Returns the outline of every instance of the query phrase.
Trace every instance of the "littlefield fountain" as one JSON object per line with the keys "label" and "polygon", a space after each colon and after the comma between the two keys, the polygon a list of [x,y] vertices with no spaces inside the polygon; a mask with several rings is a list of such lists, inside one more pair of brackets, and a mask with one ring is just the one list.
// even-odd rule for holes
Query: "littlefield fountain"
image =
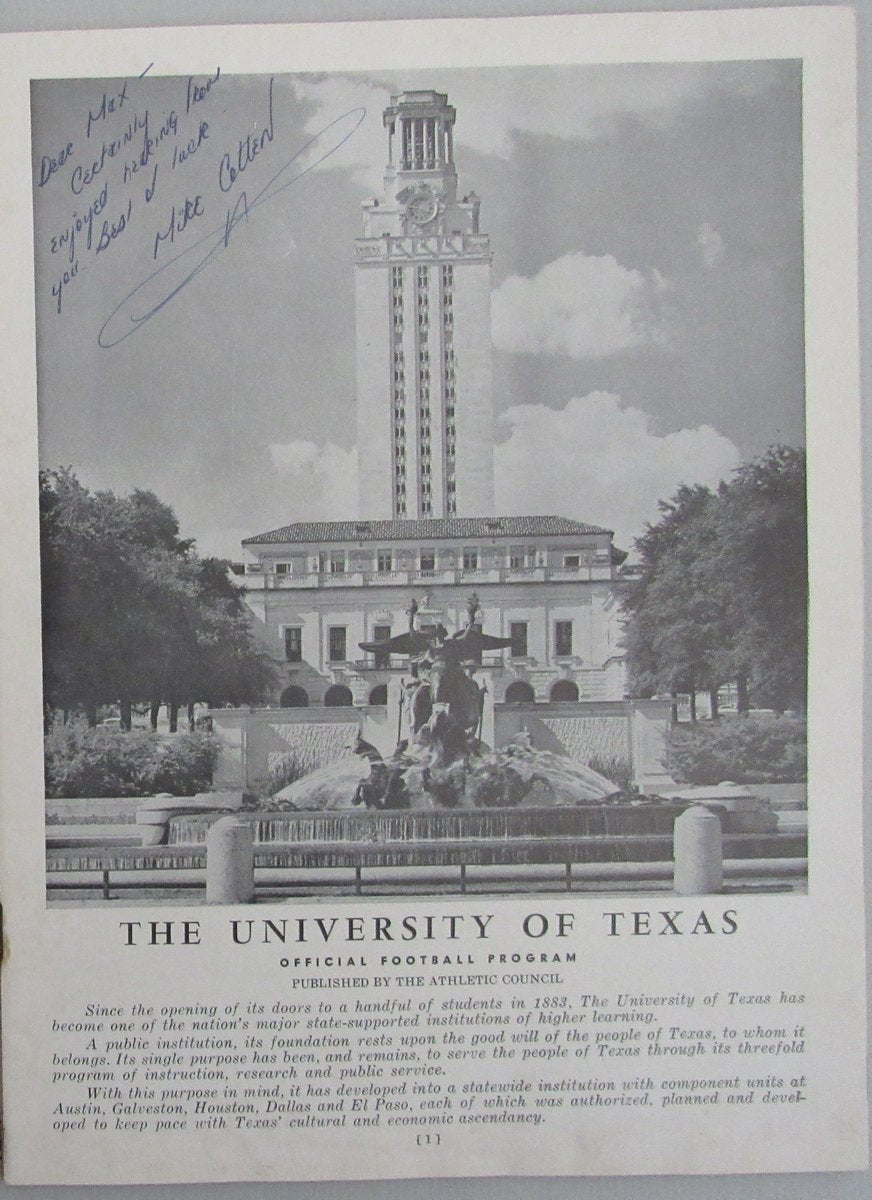
{"label": "littlefield fountain", "polygon": [[481,739],[486,693],[474,677],[483,652],[511,646],[511,640],[485,634],[476,620],[480,607],[475,593],[468,599],[466,625],[452,634],[440,623],[429,629],[416,628],[418,605],[412,600],[407,631],[386,641],[359,643],[361,650],[407,656],[411,675],[403,683],[403,702],[399,716],[396,751],[387,758],[359,735],[353,750],[356,756],[328,765],[289,785],[277,795],[277,802],[291,809],[335,809],[361,805],[369,809],[456,809],[516,807],[525,801],[547,805],[601,802],[620,791],[611,781],[585,765],[550,751],[536,749],[523,733],[498,751],[486,745]]}
{"label": "littlefield fountain", "polygon": [[757,881],[805,875],[805,832],[776,829],[775,813],[763,811],[752,795],[727,796],[723,788],[706,797],[675,793],[669,798],[624,792],[584,763],[536,744],[523,728],[496,749],[482,741],[486,694],[474,677],[483,652],[510,646],[510,640],[485,634],[477,622],[478,597],[468,599],[466,624],[452,635],[439,623],[419,629],[417,603],[410,604],[408,630],[387,641],[359,644],[363,650],[407,656],[410,667],[390,742],[381,737],[381,750],[359,732],[336,760],[297,779],[270,799],[242,805],[243,795],[217,791],[192,798],[166,797],[144,802],[135,816],[142,844],[110,844],[56,828],[46,857],[50,873],[81,878],[95,874],[108,900],[111,874],[116,886],[172,888],[172,872],[206,871],[206,900],[217,904],[254,900],[256,866],[259,894],[286,896],[361,890],[364,869],[367,886],[424,893],[447,890],[467,891],[467,869],[476,869],[476,886],[517,891],[530,887],[583,885],[617,891],[666,886],[685,893],[721,890],[724,859],[744,860],[733,871]]}

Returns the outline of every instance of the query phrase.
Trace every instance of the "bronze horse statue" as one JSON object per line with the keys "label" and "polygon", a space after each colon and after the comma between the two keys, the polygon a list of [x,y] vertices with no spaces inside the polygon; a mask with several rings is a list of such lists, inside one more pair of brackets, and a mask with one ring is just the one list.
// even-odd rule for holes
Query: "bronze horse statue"
{"label": "bronze horse statue", "polygon": [[501,649],[511,645],[511,638],[499,638],[484,634],[474,621],[480,605],[477,596],[472,595],[467,604],[467,622],[464,628],[451,635],[440,623],[432,631],[426,632],[414,628],[418,607],[414,599],[409,607],[409,631],[384,641],[358,644],[363,651],[407,655],[412,659],[412,678],[406,685],[407,701],[411,717],[412,734],[417,734],[431,721],[435,706],[445,706],[439,712],[447,711],[450,722],[470,736],[474,735],[480,720],[484,693],[464,667],[466,663],[473,669],[484,650]]}

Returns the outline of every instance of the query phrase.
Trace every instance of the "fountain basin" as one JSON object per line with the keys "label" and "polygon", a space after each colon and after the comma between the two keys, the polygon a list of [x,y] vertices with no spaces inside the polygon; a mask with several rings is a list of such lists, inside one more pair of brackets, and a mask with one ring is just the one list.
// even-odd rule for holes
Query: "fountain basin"
{"label": "fountain basin", "polygon": [[[515,841],[520,838],[598,837],[619,837],[631,835],[658,835],[671,837],[675,817],[683,810],[681,805],[615,804],[609,805],[468,809],[344,810],[265,813],[251,812],[238,814],[253,824],[256,844],[393,843],[416,843],[476,839]],[[204,842],[209,827],[220,813],[173,816],[169,823],[168,846]]]}

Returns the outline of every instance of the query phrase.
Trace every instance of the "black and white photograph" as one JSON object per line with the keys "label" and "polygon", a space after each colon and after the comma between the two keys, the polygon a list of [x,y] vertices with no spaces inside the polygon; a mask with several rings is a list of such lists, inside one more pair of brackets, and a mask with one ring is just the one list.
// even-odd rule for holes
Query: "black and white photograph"
{"label": "black and white photograph", "polygon": [[687,892],[804,891],[806,876],[806,568],[801,63],[765,60],[464,69],[358,74],[175,76],[32,83],[48,900],[55,903],[241,901],[282,897],[558,890]]}

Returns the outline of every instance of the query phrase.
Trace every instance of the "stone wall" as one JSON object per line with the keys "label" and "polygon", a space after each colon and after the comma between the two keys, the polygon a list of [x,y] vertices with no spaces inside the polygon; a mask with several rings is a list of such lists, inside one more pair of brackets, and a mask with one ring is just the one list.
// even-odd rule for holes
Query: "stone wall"
{"label": "stone wall", "polygon": [[365,737],[386,724],[387,712],[384,707],[369,706],[364,708],[272,709],[220,709],[211,711],[214,733],[221,745],[213,785],[217,789],[235,789],[262,791],[267,786],[271,773],[282,760],[292,756],[305,773],[350,754],[359,732]]}
{"label": "stone wall", "polygon": [[629,777],[644,791],[673,784],[661,763],[663,740],[671,716],[668,702],[625,700],[617,701],[507,705],[495,705],[495,743],[503,745],[525,729],[536,747],[564,754],[572,759],[594,767],[610,777],[609,768]]}
{"label": "stone wall", "polygon": [[[392,689],[388,706],[326,709],[222,709],[211,712],[215,734],[222,746],[214,783],[216,789],[265,790],[271,771],[284,757],[293,755],[305,772],[350,754],[358,733],[388,755],[396,744],[398,689]],[[669,722],[669,702],[645,701],[605,701],[487,706],[483,735],[488,743],[501,747],[525,729],[537,748],[551,750],[608,773],[610,764],[629,775],[642,790],[654,791],[674,784],[661,765],[663,738]]]}

